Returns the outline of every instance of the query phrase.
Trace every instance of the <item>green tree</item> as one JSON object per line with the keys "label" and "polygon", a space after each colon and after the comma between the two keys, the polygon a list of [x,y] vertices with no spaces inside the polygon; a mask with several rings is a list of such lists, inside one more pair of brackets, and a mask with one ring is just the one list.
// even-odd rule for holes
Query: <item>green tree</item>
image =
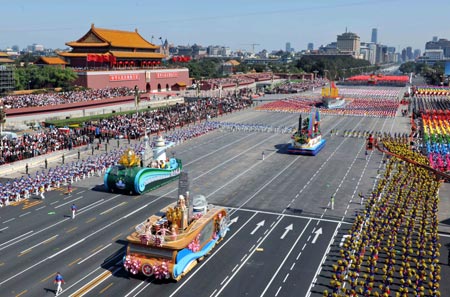
{"label": "green tree", "polygon": [[77,75],[72,69],[68,68],[62,69],[58,67],[46,66],[41,67],[34,65],[26,65],[28,66],[20,67],[16,68],[14,75],[16,84],[16,89],[21,90],[28,89],[51,88],[55,88],[60,87],[64,89],[68,89],[76,79]]}

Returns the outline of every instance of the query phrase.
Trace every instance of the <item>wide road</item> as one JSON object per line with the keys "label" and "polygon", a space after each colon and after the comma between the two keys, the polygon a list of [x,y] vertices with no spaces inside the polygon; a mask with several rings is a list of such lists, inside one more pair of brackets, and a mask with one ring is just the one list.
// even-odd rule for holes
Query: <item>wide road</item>
{"label": "wide road", "polygon": [[[48,193],[45,200],[32,199],[24,204],[0,209],[0,296],[51,296],[55,294],[54,275],[59,270],[65,279],[63,296],[320,296],[330,280],[321,277],[321,268],[332,248],[338,246],[346,231],[351,225],[355,213],[362,209],[357,193],[369,193],[376,182],[383,155],[375,150],[365,157],[365,142],[363,138],[343,137],[342,130],[371,130],[387,132],[407,132],[407,118],[397,117],[393,119],[360,117],[323,116],[320,128],[328,143],[317,157],[288,155],[282,152],[290,138],[289,134],[275,133],[218,130],[172,148],[169,152],[182,159],[184,169],[189,172],[192,194],[204,194],[210,203],[229,207],[232,223],[226,238],[207,257],[179,282],[163,282],[129,275],[121,266],[127,236],[135,226],[177,198],[177,181],[143,196],[127,196],[103,192],[101,176],[75,184],[73,193],[69,196],[62,190]],[[297,126],[298,114],[270,113],[246,110],[218,119],[229,122],[254,123],[276,126]],[[74,202],[80,210],[74,220],[70,216],[70,207]],[[339,129],[340,135],[329,135],[330,129]],[[334,194],[335,208],[331,209],[330,198]],[[265,161],[260,157],[265,151]]]}

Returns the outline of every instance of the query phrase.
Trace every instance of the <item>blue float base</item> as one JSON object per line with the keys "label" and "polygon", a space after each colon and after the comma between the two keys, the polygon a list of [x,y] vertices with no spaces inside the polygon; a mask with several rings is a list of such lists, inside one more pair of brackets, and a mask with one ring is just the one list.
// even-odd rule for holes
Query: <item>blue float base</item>
{"label": "blue float base", "polygon": [[323,147],[325,146],[326,142],[326,140],[325,139],[321,139],[321,141],[314,146],[310,148],[300,148],[296,147],[291,144],[289,146],[287,150],[287,152],[291,154],[306,155],[314,156],[318,154]]}

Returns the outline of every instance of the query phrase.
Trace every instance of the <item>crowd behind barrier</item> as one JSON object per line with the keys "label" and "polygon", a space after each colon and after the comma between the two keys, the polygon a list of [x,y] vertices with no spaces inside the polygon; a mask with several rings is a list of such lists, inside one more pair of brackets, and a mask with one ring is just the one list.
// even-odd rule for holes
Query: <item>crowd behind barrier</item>
{"label": "crowd behind barrier", "polygon": [[[96,175],[99,176],[105,172],[108,167],[116,164],[124,152],[125,148],[115,148],[107,152],[90,156],[86,159],[75,161],[52,168],[47,170],[37,171],[34,175],[28,174],[0,185],[0,207],[6,206],[13,202],[19,201],[22,199],[27,199],[33,196],[37,196],[44,197],[42,193],[70,184],[75,183],[83,179],[91,177]],[[183,143],[183,142],[205,134],[218,128],[220,126],[215,122],[210,122],[206,121],[165,135],[166,144],[175,145]],[[134,150],[138,155],[142,154],[145,148],[145,142],[138,142],[134,144],[130,143],[130,148]],[[155,142],[151,141],[150,146],[151,148],[155,147]]]}
{"label": "crowd behind barrier", "polygon": [[25,134],[16,138],[7,137],[6,134],[0,141],[0,165],[34,157],[42,155],[59,150],[70,149],[93,142],[94,137],[110,138],[138,138],[142,137],[147,133],[155,133],[159,131],[171,131],[177,127],[181,127],[215,117],[251,106],[252,100],[243,100],[238,97],[232,96],[222,98],[210,98],[203,100],[199,100],[188,103],[178,104],[161,109],[127,115],[120,115],[94,122],[86,122],[84,127],[67,130],[54,128],[42,128],[37,133],[29,134]]}
{"label": "crowd behind barrier", "polygon": [[37,94],[15,95],[11,95],[0,98],[0,105],[4,105],[8,109],[13,109],[29,107],[35,107],[73,103],[105,99],[108,98],[121,97],[134,95],[134,90],[126,87],[122,87],[118,88],[113,88],[93,89],[78,91],[57,92]]}
{"label": "crowd behind barrier", "polygon": [[[368,195],[363,212],[357,215],[346,240],[339,251],[339,259],[333,264],[330,285],[331,290],[325,290],[322,295],[326,297],[343,296],[428,296],[437,297],[441,296],[439,289],[441,267],[439,263],[440,248],[437,217],[439,201],[438,195],[439,183],[434,174],[427,170],[408,162],[393,157],[388,159],[383,176],[378,182],[374,190]],[[415,162],[422,164],[427,164],[427,158],[410,150],[408,145],[394,138],[390,137],[382,140],[384,147],[394,154],[403,156]]]}

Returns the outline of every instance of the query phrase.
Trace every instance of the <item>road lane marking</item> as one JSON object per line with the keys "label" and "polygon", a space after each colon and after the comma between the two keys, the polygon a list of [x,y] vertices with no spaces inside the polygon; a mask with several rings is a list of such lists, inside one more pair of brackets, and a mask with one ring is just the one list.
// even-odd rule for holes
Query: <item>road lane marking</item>
{"label": "road lane marking", "polygon": [[241,258],[240,262],[244,261],[244,260],[247,256],[247,254],[246,254]]}
{"label": "road lane marking", "polygon": [[36,209],[34,210],[37,211],[46,207],[45,205]]}
{"label": "road lane marking", "polygon": [[122,236],[123,233],[120,233],[111,239],[113,240],[111,241],[115,241]]}
{"label": "road lane marking", "polygon": [[222,286],[226,281],[229,277],[229,276],[228,274],[220,284]]}
{"label": "road lane marking", "polygon": [[315,274],[311,283],[308,289],[306,297],[309,297],[311,294],[311,290],[315,285],[315,280],[317,279],[317,275],[319,274],[322,267],[322,263],[324,262],[326,258],[337,233],[341,225],[340,222],[336,227],[335,231],[332,237],[331,238],[326,251],[323,256],[321,261],[319,264]]}
{"label": "road lane marking", "polygon": [[14,218],[12,218],[8,220],[3,222],[3,224],[10,222],[16,219]]}
{"label": "road lane marking", "polygon": [[124,201],[124,202],[121,203],[113,207],[112,207],[109,209],[105,211],[104,211],[101,213],[99,214],[101,215],[111,212],[112,210],[123,205],[127,204],[128,203]]}
{"label": "road lane marking", "polygon": [[85,295],[91,291],[122,268],[122,266],[120,266],[117,268],[112,272],[108,270],[105,271],[101,274],[85,285],[74,293],[69,296],[72,297],[81,297]]}
{"label": "road lane marking", "polygon": [[77,259],[68,264],[67,266],[69,266],[69,267],[73,265],[78,261],[82,259],[80,258]]}
{"label": "road lane marking", "polygon": [[234,268],[233,267],[232,272],[234,272],[234,271],[239,265],[240,264],[236,264]]}
{"label": "road lane marking", "polygon": [[27,212],[18,216],[21,217],[22,217],[27,215],[31,213],[32,212]]}
{"label": "road lane marking", "polygon": [[290,249],[283,260],[280,264],[276,271],[273,275],[271,279],[267,284],[263,292],[262,292],[260,296],[262,297],[267,291],[283,266],[294,249],[297,244],[300,240],[310,223],[311,223],[312,219],[309,219],[307,224],[305,226],[302,231],[299,235],[296,240],[292,245]]}
{"label": "road lane marking", "polygon": [[17,257],[20,257],[29,253],[30,251],[31,253],[31,249],[27,250],[23,252],[21,252],[20,255],[19,253]]}
{"label": "road lane marking", "polygon": [[[28,232],[18,236],[15,238],[0,244],[0,246],[6,245],[7,244],[13,241],[23,237],[31,233],[33,233],[33,230],[32,230]],[[5,246],[5,247],[0,248],[0,251],[7,247],[9,246]]]}
{"label": "road lane marking", "polygon": [[111,287],[114,283],[113,282],[111,283],[99,292],[101,295],[103,293]]}
{"label": "road lane marking", "polygon": [[[210,260],[214,258],[215,254],[216,256],[220,250],[224,247],[252,220],[257,214],[257,212],[255,212],[245,223],[224,242],[216,249],[215,249],[211,255],[209,255],[207,259],[201,263],[197,269],[189,274],[185,281],[180,284],[169,297],[173,297],[184,285],[188,283],[190,279],[196,275],[198,271],[200,271],[203,266],[207,264]],[[242,258],[241,261],[242,263]]]}
{"label": "road lane marking", "polygon": [[[47,258],[47,259],[51,259],[62,253],[71,248],[79,244],[85,240],[85,238],[84,238],[80,240],[67,247],[52,255],[48,257]],[[45,258],[44,261],[46,260]]]}
{"label": "road lane marking", "polygon": [[77,229],[78,229],[78,227],[74,227],[66,231],[66,233],[70,233]]}
{"label": "road lane marking", "polygon": [[99,250],[93,253],[86,258],[76,264],[81,264],[85,261],[89,259],[102,251],[112,245],[112,243],[109,243],[109,244],[105,246]]}
{"label": "road lane marking", "polygon": [[215,289],[212,293],[211,295],[210,293],[210,297],[214,296],[217,291],[217,289]]}
{"label": "road lane marking", "polygon": [[293,262],[292,266],[290,267],[290,271],[292,271],[296,263],[297,262]]}
{"label": "road lane marking", "polygon": [[[230,282],[236,275],[240,270],[246,263],[256,251],[257,250],[253,250],[245,260],[239,267],[231,276],[223,286],[221,287],[216,296],[220,295],[220,294],[227,286]],[[275,230],[277,225],[281,222],[283,218],[281,217],[270,231],[265,235],[263,240],[259,243],[257,247],[259,247],[268,237],[272,232],[274,230]]]}
{"label": "road lane marking", "polygon": [[72,200],[61,204],[57,206],[55,206],[55,209],[66,205],[74,202],[75,201],[79,200],[80,199],[84,198],[84,196],[81,196]]}
{"label": "road lane marking", "polygon": [[278,295],[282,288],[282,286],[280,286],[277,291],[275,295],[274,294],[275,297],[278,296]]}
{"label": "road lane marking", "polygon": [[53,205],[59,202],[59,200],[53,202],[51,202],[50,205]]}
{"label": "road lane marking", "polygon": [[41,283],[45,282],[54,276],[55,276],[55,273],[51,273],[50,275],[43,279],[41,279],[40,283],[41,281]]}
{"label": "road lane marking", "polygon": [[289,276],[289,273],[287,273],[283,281],[284,284]]}
{"label": "road lane marking", "polygon": [[16,295],[14,296],[18,297],[26,293],[27,292],[29,291],[27,290],[25,290]]}
{"label": "road lane marking", "polygon": [[86,221],[85,222],[85,223],[89,223],[94,221],[95,220],[97,219],[95,217],[90,219]]}
{"label": "road lane marking", "polygon": [[27,252],[40,245],[43,244],[47,243],[53,240],[57,237],[58,237],[58,235],[59,234],[55,235],[35,245],[19,253],[23,253]]}
{"label": "road lane marking", "polygon": [[10,227],[7,227],[0,229],[0,232],[5,230],[9,228]]}

